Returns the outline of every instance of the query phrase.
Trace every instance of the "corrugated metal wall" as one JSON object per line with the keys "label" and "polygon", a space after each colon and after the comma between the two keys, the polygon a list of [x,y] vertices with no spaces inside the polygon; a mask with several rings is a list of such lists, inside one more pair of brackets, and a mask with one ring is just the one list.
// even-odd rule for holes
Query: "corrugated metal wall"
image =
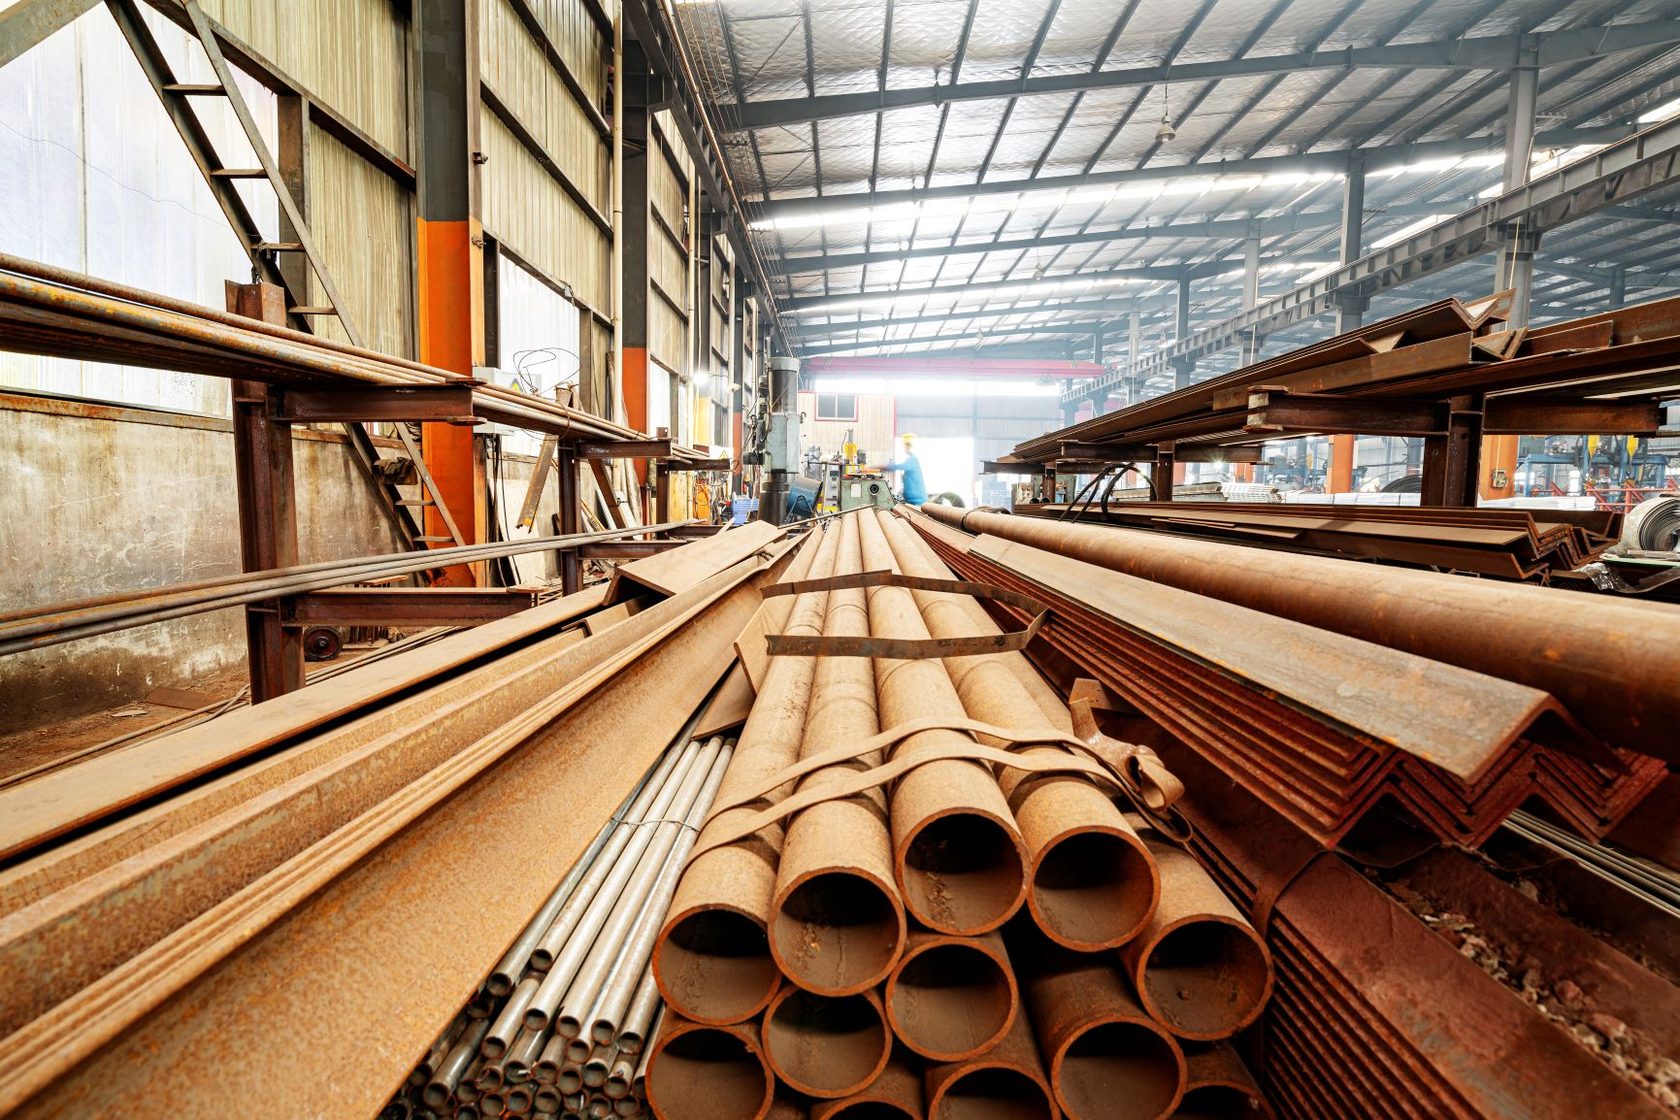
{"label": "corrugated metal wall", "polygon": [[[487,160],[480,171],[484,228],[549,279],[572,287],[578,300],[605,314],[610,312],[610,240],[589,213],[605,219],[611,210],[610,148],[550,63],[533,34],[503,0],[479,0],[481,76],[485,88],[585,200],[580,204],[521,142],[515,131],[488,109],[481,111],[482,147]],[[603,110],[610,49],[578,0],[540,0],[531,5],[549,39],[597,111]]]}
{"label": "corrugated metal wall", "polygon": [[649,293],[648,310],[648,347],[651,355],[670,370],[685,375],[690,371],[688,329],[690,297],[690,230],[687,174],[671,152],[663,113],[652,124],[656,142],[650,145],[647,163],[649,176],[648,194],[652,215],[647,237]]}
{"label": "corrugated metal wall", "polygon": [[1062,425],[1055,396],[982,396],[954,392],[948,396],[903,395],[896,398],[899,431],[935,438],[973,438],[975,442],[975,469],[978,473],[980,461],[1000,458],[1019,443]]}
{"label": "corrugated metal wall", "polygon": [[401,159],[411,160],[409,113],[409,24],[389,0],[200,0],[205,12],[255,51]]}
{"label": "corrugated metal wall", "polygon": [[[326,267],[364,346],[407,358],[415,357],[415,287],[413,269],[415,202],[413,194],[313,124],[309,127],[307,218]],[[313,323],[316,333],[341,340],[346,338],[337,318],[320,316]],[[308,299],[313,305],[327,302],[312,275]]]}

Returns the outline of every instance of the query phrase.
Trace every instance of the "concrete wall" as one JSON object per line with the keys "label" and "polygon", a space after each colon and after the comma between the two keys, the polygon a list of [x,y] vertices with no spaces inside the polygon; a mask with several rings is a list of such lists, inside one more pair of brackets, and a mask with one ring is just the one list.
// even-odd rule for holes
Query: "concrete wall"
{"label": "concrete wall", "polygon": [[[13,394],[0,395],[0,612],[223,575],[239,571],[231,428],[221,419]],[[182,685],[244,664],[242,613],[227,609],[0,658],[0,730],[16,730],[137,699],[160,685]],[[398,551],[399,547],[340,437],[324,432],[298,431],[294,448],[301,558],[306,562]]]}

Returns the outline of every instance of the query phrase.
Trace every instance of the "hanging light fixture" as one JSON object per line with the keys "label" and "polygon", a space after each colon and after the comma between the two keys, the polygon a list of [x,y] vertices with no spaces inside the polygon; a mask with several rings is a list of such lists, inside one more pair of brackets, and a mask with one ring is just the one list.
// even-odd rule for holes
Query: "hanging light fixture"
{"label": "hanging light fixture", "polygon": [[1158,145],[1169,143],[1176,138],[1176,130],[1170,120],[1168,86],[1163,82],[1163,114],[1160,124],[1155,136],[1155,140]]}

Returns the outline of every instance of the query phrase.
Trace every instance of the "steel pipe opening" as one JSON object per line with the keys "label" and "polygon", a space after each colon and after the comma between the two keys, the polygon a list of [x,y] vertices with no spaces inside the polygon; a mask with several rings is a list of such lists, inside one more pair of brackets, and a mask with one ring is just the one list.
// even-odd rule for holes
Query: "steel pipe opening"
{"label": "steel pipe opening", "polygon": [[788,985],[777,995],[766,1012],[762,1029],[765,1054],[776,1074],[794,1090],[821,1098],[841,1097],[862,1090],[882,1072],[890,1056],[892,1039],[878,996],[873,991],[844,997],[819,996]]}
{"label": "steel pipe opening", "polygon": [[654,968],[661,994],[673,1009],[698,1022],[719,1024],[743,1021],[767,1005],[780,984],[780,974],[770,954],[765,929],[751,916],[720,905],[685,914],[669,924],[654,953]]}
{"label": "steel pipe opening", "polygon": [[[937,930],[962,935],[973,935],[997,928],[1015,912],[1026,890],[1025,855],[1018,834],[1010,825],[989,815],[947,807],[930,815],[912,832],[900,851],[897,866],[905,908],[919,921]],[[916,772],[924,774],[941,765],[936,762]]]}
{"label": "steel pipe opening", "polygon": [[686,1022],[667,1012],[664,1029],[652,1045],[645,1086],[649,1103],[659,1120],[762,1120],[770,1107],[775,1083],[753,1030],[741,1027],[715,1027]]}
{"label": "steel pipe opening", "polygon": [[1115,1021],[1098,1024],[1075,1035],[1051,1057],[1051,1080],[1057,1100],[1070,1120],[1150,1120],[1170,1116],[1181,1097],[1184,1080],[1183,1063],[1174,1043],[1161,1031],[1137,1022]]}
{"label": "steel pipe opening", "polygon": [[905,919],[890,885],[863,873],[830,869],[800,878],[776,901],[769,942],[773,958],[790,979],[802,987],[826,995],[854,994],[879,982],[891,970],[902,948],[905,935]]}
{"label": "steel pipe opening", "polygon": [[1044,1087],[1030,1076],[1012,1069],[993,1067],[981,1067],[955,1077],[939,1089],[929,1106],[929,1120],[1053,1120],[1056,1110]]}
{"label": "steel pipe opening", "polygon": [[1071,949],[1090,952],[1119,947],[1142,931],[1155,909],[1161,888],[1152,857],[1135,835],[1126,830],[1091,825],[1068,830],[1037,853],[1028,904],[1035,921],[1049,938]]}
{"label": "steel pipe opening", "polygon": [[925,1058],[943,1062],[964,1060],[985,1053],[1000,1041],[1011,1027],[1018,1008],[1018,990],[998,933],[975,939],[962,939],[938,934],[914,933],[904,957],[886,985],[885,1002],[890,1022],[902,1043]]}
{"label": "steel pipe opening", "polygon": [[1270,1120],[1272,1114],[1250,1092],[1224,1085],[1207,1085],[1191,1089],[1186,1092],[1177,1111],[1173,1113],[1173,1120]]}
{"label": "steel pipe opening", "polygon": [[1206,916],[1198,920],[1189,920],[1154,935],[1140,948],[1132,971],[1140,1000],[1149,1014],[1181,1037],[1196,1039],[1227,1038],[1258,1017],[1271,988],[1269,957],[1251,926],[1220,916]]}

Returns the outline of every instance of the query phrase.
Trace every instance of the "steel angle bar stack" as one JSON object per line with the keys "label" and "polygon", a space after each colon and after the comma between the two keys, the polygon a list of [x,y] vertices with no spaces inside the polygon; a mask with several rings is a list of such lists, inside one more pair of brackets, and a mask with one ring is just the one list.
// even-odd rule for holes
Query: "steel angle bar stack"
{"label": "steel angle bar stack", "polygon": [[[691,565],[688,585],[589,635],[577,622],[602,606],[598,591],[559,600],[349,671],[314,686],[145,743],[123,745],[0,790],[0,959],[8,976],[31,977],[0,992],[0,1116],[375,1115],[493,963],[514,943],[637,780],[698,713],[734,658],[733,642],[786,562],[789,545],[771,533],[751,554]],[[660,782],[623,851],[670,854],[694,834],[682,824],[721,777],[725,743],[711,740],[681,757],[674,787]],[[627,1025],[652,997],[637,971],[586,953],[564,992],[525,990],[547,1014]],[[650,942],[652,931],[629,907],[580,914],[620,945]],[[475,1047],[494,1035],[514,1058],[536,1062],[520,1022],[489,1021]],[[649,896],[671,884],[638,875],[627,854],[602,888]],[[353,1040],[358,1076],[345,1076],[346,1039]]]}
{"label": "steel angle bar stack", "polygon": [[1389,871],[1357,868],[1330,854],[1244,791],[1225,782],[1192,751],[1165,745],[1166,756],[1187,778],[1187,795],[1179,804],[1195,828],[1194,852],[1264,931],[1277,968],[1277,984],[1255,1052],[1263,1084],[1285,1114],[1298,1116],[1495,1117],[1528,1120],[1580,1116],[1655,1117],[1672,1114],[1680,988],[1548,911],[1454,852],[1438,851]]}
{"label": "steel angle bar stack", "polygon": [[1547,582],[1555,571],[1572,571],[1591,561],[1619,539],[1621,514],[1611,511],[1465,509],[1313,503],[1261,504],[1190,501],[1102,502],[1017,505],[1015,513],[1053,520],[1112,525],[1214,539],[1256,547],[1332,555],[1481,574],[1505,579]]}
{"label": "steel angle bar stack", "polygon": [[[1636,748],[1661,749],[1662,737],[1645,725],[1629,746],[1605,747],[1594,732],[1616,732],[1610,720],[1626,714],[1590,709],[1597,725],[1584,727],[1548,692],[1521,679],[1548,685],[1558,679],[1544,662],[1533,673],[1481,673],[1475,637],[1464,643],[1456,664],[1361,639],[1353,602],[1341,613],[1311,598],[1341,590],[1337,561],[1298,557],[1305,584],[1300,597],[1260,601],[1278,612],[1294,607],[1292,619],[1076,558],[1105,556],[1096,545],[1113,535],[1140,552],[1171,549],[1157,538],[1087,527],[930,508],[936,517],[1001,534],[972,539],[920,517],[916,523],[951,566],[963,574],[1048,597],[1059,612],[1043,639],[1101,679],[1121,700],[1215,762],[1221,770],[1324,844],[1337,844],[1378,805],[1398,808],[1440,838],[1479,845],[1520,805],[1537,804],[1589,837],[1601,838],[1663,780],[1665,765]],[[1439,607],[1382,597],[1391,629],[1407,626],[1400,610]],[[1418,650],[1454,655],[1451,634],[1419,635]],[[1496,598],[1488,623],[1509,624],[1511,608]],[[1572,608],[1573,596],[1532,588],[1550,604]],[[1406,580],[1428,580],[1456,591],[1450,578],[1404,573]],[[1344,632],[1295,620],[1305,617],[1316,623],[1351,620]],[[1660,653],[1647,670],[1666,672],[1673,657]],[[1367,571],[1367,597],[1381,593]],[[1648,619],[1657,628],[1676,624],[1659,616]],[[1617,649],[1625,639],[1612,631],[1607,640]],[[1595,618],[1596,633],[1606,633],[1606,618]],[[1453,634],[1468,625],[1462,616],[1453,622]]]}
{"label": "steel angle bar stack", "polygon": [[649,1108],[663,1120],[757,1120],[762,1117],[1170,1117],[1191,1087],[1237,1086],[1250,1116],[1270,1113],[1233,1052],[1193,1083],[1189,1065],[1257,1018],[1271,989],[1270,959],[1247,922],[1189,855],[1164,840],[1118,775],[1146,773],[1145,811],[1176,794],[1177,782],[1146,750],[1072,733],[1082,715],[1066,705],[900,517],[866,510],[813,527],[807,571],[763,608],[771,648],[753,707],[657,937],[651,971],[666,1008],[641,1070]]}

